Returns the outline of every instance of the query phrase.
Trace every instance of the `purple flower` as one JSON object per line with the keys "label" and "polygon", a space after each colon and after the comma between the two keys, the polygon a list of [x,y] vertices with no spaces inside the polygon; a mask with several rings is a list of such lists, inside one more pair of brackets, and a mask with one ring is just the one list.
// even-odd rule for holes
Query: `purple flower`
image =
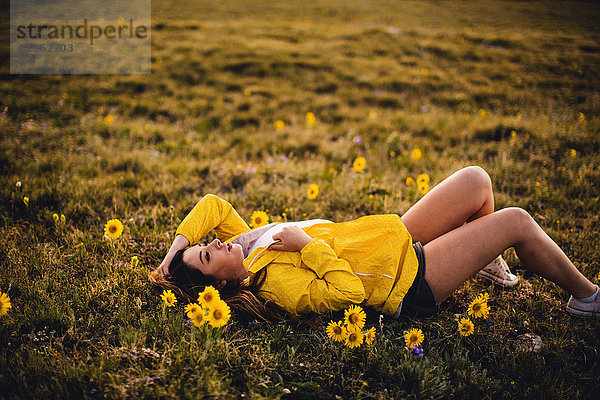
{"label": "purple flower", "polygon": [[288,159],[285,155],[281,155],[283,156],[280,156],[280,161],[285,163],[285,161],[286,163]]}
{"label": "purple flower", "polygon": [[46,122],[42,122],[40,126],[43,128],[46,128],[47,124]]}
{"label": "purple flower", "polygon": [[274,162],[273,158],[269,156],[269,157],[266,158],[266,163],[270,165],[273,165],[274,163]]}
{"label": "purple flower", "polygon": [[428,106],[426,105],[422,105],[424,106],[421,106],[420,110],[422,113],[426,113],[428,110]]}
{"label": "purple flower", "polygon": [[422,355],[423,357],[423,350],[421,346],[419,345],[415,345],[412,350],[413,355],[421,357]]}
{"label": "purple flower", "polygon": [[353,138],[353,142],[356,144],[360,144],[358,145],[362,144],[362,137],[360,136],[356,136]]}

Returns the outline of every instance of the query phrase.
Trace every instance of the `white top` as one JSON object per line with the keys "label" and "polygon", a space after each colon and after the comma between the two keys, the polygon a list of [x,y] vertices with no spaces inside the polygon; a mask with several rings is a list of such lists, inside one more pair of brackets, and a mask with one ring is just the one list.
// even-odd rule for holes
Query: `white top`
{"label": "white top", "polygon": [[321,219],[313,219],[311,220],[294,222],[278,223],[272,223],[262,227],[254,229],[241,235],[230,243],[236,243],[242,246],[243,253],[245,258],[249,256],[254,249],[261,246],[268,246],[276,241],[271,237],[285,226],[297,226],[301,228],[307,227],[319,223],[332,223],[332,221]]}
{"label": "white top", "polygon": [[304,228],[320,223],[332,223],[332,221],[321,219],[312,219],[312,220],[293,222],[278,223],[270,224],[269,229],[265,230],[261,235],[255,242],[251,247],[248,254],[252,253],[255,248],[264,246],[268,246],[277,241],[273,239],[273,235],[281,231],[284,227],[289,226],[296,226],[300,228]]}

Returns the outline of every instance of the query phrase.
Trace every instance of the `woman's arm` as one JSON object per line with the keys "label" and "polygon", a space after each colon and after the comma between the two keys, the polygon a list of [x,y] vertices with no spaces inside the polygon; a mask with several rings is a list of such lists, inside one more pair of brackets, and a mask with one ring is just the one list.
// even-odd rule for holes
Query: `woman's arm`
{"label": "woman's arm", "polygon": [[177,251],[185,249],[190,243],[186,237],[182,235],[176,235],[176,236],[167,254],[161,263],[157,270],[159,274],[164,276],[168,274],[168,268],[171,262]]}
{"label": "woman's arm", "polygon": [[249,227],[229,202],[219,197],[212,194],[206,194],[200,201],[190,212],[180,224],[175,235],[182,235],[188,240],[190,244],[195,244],[213,229],[220,240],[225,241],[238,234],[249,231]]}
{"label": "woman's arm", "polygon": [[195,206],[180,224],[177,229],[175,238],[167,254],[156,271],[164,276],[168,273],[168,268],[177,251],[185,249],[188,245],[196,243],[209,232],[214,229],[218,238],[224,241],[233,236],[251,230],[248,226],[229,202],[211,194],[207,194]]}

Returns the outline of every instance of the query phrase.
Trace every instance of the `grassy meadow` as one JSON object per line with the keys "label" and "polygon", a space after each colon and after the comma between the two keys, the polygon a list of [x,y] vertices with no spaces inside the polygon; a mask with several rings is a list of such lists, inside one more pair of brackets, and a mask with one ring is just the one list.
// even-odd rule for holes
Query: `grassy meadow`
{"label": "grassy meadow", "polygon": [[[573,318],[564,311],[569,294],[550,282],[526,272],[511,249],[504,256],[521,280],[515,289],[504,289],[477,278],[470,279],[432,318],[391,320],[368,312],[367,327],[376,327],[375,343],[351,350],[329,339],[324,332],[288,323],[274,325],[255,321],[235,311],[226,327],[200,330],[189,323],[182,298],[173,308],[163,306],[159,290],[148,283],[148,271],[160,265],[179,223],[206,192],[228,199],[248,223],[254,210],[264,210],[272,221],[326,218],[339,222],[377,213],[403,213],[423,195],[406,178],[429,174],[431,188],[457,169],[480,164],[492,177],[497,209],[515,205],[527,210],[588,278],[597,283],[600,270],[599,188],[600,184],[600,28],[597,22],[600,6],[592,2],[491,2],[281,1],[213,2],[152,0],[152,75],[4,75],[0,76],[0,292],[9,294],[12,307],[0,320],[0,398],[17,398],[414,399],[445,398],[536,399],[559,398],[591,399],[600,397],[600,320]],[[469,301],[484,290],[490,294],[490,321],[476,320],[474,334],[464,338],[457,332],[457,318],[465,316]],[[404,332],[414,327],[424,331],[423,357],[412,356],[404,344]],[[103,226],[114,217],[124,222],[124,234],[116,240],[103,240]],[[538,352],[518,349],[524,334],[538,335],[544,343]],[[352,168],[356,156],[366,158],[366,168],[358,173]],[[320,192],[314,201],[306,198],[310,184],[317,184]],[[338,313],[321,318],[320,327],[342,316]],[[54,222],[53,213],[66,217]],[[305,115],[314,113],[314,125]]]}

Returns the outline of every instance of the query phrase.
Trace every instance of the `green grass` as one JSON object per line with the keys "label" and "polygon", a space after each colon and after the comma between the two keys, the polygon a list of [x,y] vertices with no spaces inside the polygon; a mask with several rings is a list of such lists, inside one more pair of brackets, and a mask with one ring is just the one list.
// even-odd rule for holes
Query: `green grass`
{"label": "green grass", "polygon": [[[378,328],[375,344],[352,351],[330,341],[324,333],[287,324],[271,325],[255,322],[237,313],[223,330],[201,331],[187,324],[181,300],[174,309],[163,310],[158,290],[147,283],[147,272],[160,263],[179,223],[204,193],[215,193],[229,200],[247,221],[254,210],[265,209],[274,221],[285,212],[290,220],[321,217],[342,221],[373,213],[403,213],[422,196],[414,186],[406,187],[405,178],[428,172],[433,186],[460,167],[479,164],[491,174],[497,207],[518,206],[527,209],[587,277],[597,282],[599,266],[600,104],[600,30],[596,20],[600,7],[592,2],[310,2],[309,6],[288,2],[169,2],[153,2],[152,75],[1,76],[0,109],[7,107],[6,117],[0,117],[0,290],[10,295],[13,309],[0,319],[0,398],[280,398],[285,387],[293,392],[282,398],[596,398],[600,392],[599,320],[576,319],[564,313],[567,292],[523,270],[511,249],[505,255],[522,280],[515,290],[504,290],[473,278],[431,318],[392,320],[370,313],[366,325]],[[467,298],[489,290],[492,322],[477,322],[475,334],[465,339],[457,335],[455,314],[465,314]],[[411,357],[404,348],[403,331],[418,327],[425,333],[424,358]],[[526,333],[541,335],[544,345],[539,353],[515,351],[517,336]],[[125,223],[124,235],[114,243],[103,242],[101,227],[113,217]],[[321,192],[314,202],[305,198],[309,184],[318,183]],[[356,156],[367,158],[367,168],[359,174],[351,169]],[[310,129],[305,122],[305,112],[314,112],[318,123]],[[409,155],[414,148],[423,149],[423,158],[415,161]],[[54,212],[67,216],[65,225],[53,223]],[[128,262],[134,254],[142,260],[136,269]],[[115,119],[109,126],[97,118],[109,115]],[[282,119],[286,126],[278,132],[273,123]]]}

